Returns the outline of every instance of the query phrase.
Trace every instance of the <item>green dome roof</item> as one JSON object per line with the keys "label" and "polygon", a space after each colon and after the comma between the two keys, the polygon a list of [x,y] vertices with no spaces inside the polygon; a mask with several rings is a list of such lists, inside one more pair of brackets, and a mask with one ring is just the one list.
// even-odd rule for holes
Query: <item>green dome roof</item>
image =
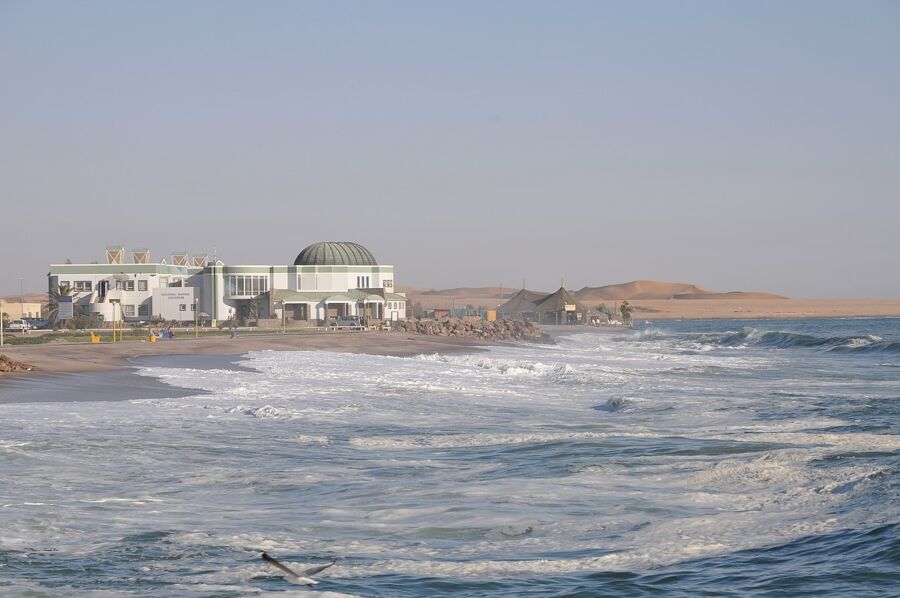
{"label": "green dome roof", "polygon": [[294,265],[377,265],[376,259],[370,251],[360,244],[349,242],[319,242],[311,245],[302,250],[295,259]]}

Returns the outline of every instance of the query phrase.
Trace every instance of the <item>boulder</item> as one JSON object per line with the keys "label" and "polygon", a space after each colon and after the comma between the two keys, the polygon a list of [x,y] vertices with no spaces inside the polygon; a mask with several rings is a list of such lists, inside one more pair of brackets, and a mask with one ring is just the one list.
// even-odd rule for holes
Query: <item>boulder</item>
{"label": "boulder", "polygon": [[0,372],[30,371],[34,370],[33,366],[16,361],[4,354],[0,354]]}
{"label": "boulder", "polygon": [[453,336],[462,337],[473,337],[488,340],[547,343],[552,341],[549,336],[544,333],[532,323],[513,320],[506,320],[491,322],[469,318],[465,319],[449,318],[438,321],[410,319],[398,321],[393,324],[396,330],[402,332],[445,337]]}

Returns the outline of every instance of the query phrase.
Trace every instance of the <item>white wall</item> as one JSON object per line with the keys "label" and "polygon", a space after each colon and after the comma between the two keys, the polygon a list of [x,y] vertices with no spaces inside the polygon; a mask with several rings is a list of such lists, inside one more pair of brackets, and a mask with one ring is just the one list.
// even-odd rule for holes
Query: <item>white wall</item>
{"label": "white wall", "polygon": [[195,296],[195,289],[192,287],[184,287],[182,288],[158,288],[154,290],[152,300],[152,312],[154,317],[160,317],[164,320],[191,321],[195,320],[195,313],[192,309]]}

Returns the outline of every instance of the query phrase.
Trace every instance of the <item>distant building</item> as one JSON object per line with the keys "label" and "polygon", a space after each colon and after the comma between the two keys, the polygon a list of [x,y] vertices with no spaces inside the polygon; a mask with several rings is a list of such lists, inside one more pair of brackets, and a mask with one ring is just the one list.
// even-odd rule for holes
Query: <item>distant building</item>
{"label": "distant building", "polygon": [[26,318],[41,318],[42,308],[41,303],[35,302],[0,301],[0,313],[6,314],[8,319],[12,320]]}
{"label": "distant building", "polygon": [[529,321],[541,324],[568,324],[585,323],[589,310],[575,299],[574,295],[561,286],[556,292],[548,294],[522,289],[515,294],[505,303],[497,308],[498,317]]}
{"label": "distant building", "polygon": [[155,319],[183,321],[208,320],[214,324],[226,320],[282,318],[318,325],[332,318],[348,315],[366,317],[370,320],[394,320],[406,318],[406,296],[394,291],[394,266],[378,264],[372,253],[361,245],[349,242],[324,242],[311,245],[302,250],[291,265],[227,265],[221,261],[209,263],[205,256],[172,255],[172,263],[151,261],[149,250],[133,250],[131,262],[126,264],[124,247],[107,248],[107,264],[51,264],[48,281],[51,291],[64,284],[71,289],[77,311],[87,314],[101,322],[124,317],[124,321],[139,322]]}

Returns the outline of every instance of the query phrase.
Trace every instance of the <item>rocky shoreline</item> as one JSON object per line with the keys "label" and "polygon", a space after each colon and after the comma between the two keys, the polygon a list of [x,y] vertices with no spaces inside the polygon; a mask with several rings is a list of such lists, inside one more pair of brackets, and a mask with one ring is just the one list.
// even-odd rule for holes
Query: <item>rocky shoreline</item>
{"label": "rocky shoreline", "polygon": [[14,372],[19,371],[33,371],[33,366],[14,360],[4,354],[0,354],[0,373]]}
{"label": "rocky shoreline", "polygon": [[514,320],[487,321],[476,318],[450,318],[438,320],[426,320],[410,318],[393,323],[394,329],[405,333],[446,337],[467,337],[485,340],[549,343],[554,343],[552,338],[530,322],[525,322]]}

